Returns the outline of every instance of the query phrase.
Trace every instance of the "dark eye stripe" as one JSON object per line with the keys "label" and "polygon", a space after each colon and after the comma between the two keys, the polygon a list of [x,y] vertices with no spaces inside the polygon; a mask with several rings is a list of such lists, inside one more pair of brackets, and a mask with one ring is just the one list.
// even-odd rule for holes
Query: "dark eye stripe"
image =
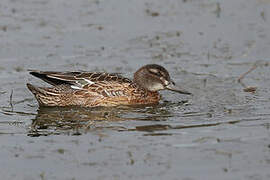
{"label": "dark eye stripe", "polygon": [[166,74],[164,72],[160,71],[161,75],[164,77],[166,77]]}

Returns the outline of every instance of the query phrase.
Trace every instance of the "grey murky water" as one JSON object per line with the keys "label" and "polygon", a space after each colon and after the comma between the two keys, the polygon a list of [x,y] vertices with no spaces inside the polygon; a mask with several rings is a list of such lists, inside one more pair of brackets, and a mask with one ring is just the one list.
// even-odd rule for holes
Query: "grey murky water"
{"label": "grey murky water", "polygon": [[[150,1],[136,0],[105,1],[101,0],[54,1],[42,0],[2,0],[0,4],[0,137],[0,173],[2,179],[160,179],[181,179],[185,180],[206,179],[246,179],[251,180],[270,179],[270,93],[270,72],[269,68],[270,46],[270,0],[229,0],[225,1],[189,0]],[[145,107],[96,108],[92,109],[76,108],[39,108],[35,100],[25,86],[26,82],[42,85],[46,84],[28,75],[27,69],[54,70],[60,71],[77,70],[121,72],[128,77],[141,66],[150,63],[157,63],[166,67],[175,81],[188,89],[194,96],[184,96],[166,91],[162,92],[163,98],[160,105]],[[237,81],[238,77],[253,67],[256,62],[256,68],[242,79],[242,84]],[[247,87],[256,87],[256,92],[248,92]]]}

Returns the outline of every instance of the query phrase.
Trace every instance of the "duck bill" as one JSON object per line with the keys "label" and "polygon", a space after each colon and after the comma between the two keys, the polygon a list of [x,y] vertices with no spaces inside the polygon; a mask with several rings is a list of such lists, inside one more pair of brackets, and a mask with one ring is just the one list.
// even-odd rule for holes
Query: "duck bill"
{"label": "duck bill", "polygon": [[175,85],[172,83],[170,83],[170,84],[166,86],[166,89],[177,92],[182,94],[193,95],[191,93],[180,87]]}

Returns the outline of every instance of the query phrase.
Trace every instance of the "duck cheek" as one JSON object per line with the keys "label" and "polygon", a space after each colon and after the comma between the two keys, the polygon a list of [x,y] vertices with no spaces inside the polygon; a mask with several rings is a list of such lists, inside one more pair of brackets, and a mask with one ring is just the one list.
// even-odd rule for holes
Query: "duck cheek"
{"label": "duck cheek", "polygon": [[166,86],[170,84],[170,82],[163,77],[160,77],[160,81]]}
{"label": "duck cheek", "polygon": [[149,84],[148,89],[150,91],[157,91],[165,89],[163,85],[159,83],[155,83],[153,84]]}

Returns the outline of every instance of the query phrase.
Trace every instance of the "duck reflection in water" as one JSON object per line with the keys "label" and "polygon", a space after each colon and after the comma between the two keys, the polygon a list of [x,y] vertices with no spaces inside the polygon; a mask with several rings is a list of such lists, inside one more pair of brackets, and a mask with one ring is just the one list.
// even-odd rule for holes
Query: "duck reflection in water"
{"label": "duck reflection in water", "polygon": [[98,107],[92,108],[70,107],[40,107],[36,116],[32,123],[30,131],[28,135],[31,136],[35,136],[55,134],[70,133],[74,135],[79,135],[83,132],[96,129],[104,128],[108,128],[118,130],[116,131],[126,130],[125,126],[120,126],[117,122],[129,120],[142,121],[163,121],[172,116],[171,112],[165,107],[168,107],[168,103],[163,103],[163,104],[148,106],[120,106],[116,108],[114,107]]}

